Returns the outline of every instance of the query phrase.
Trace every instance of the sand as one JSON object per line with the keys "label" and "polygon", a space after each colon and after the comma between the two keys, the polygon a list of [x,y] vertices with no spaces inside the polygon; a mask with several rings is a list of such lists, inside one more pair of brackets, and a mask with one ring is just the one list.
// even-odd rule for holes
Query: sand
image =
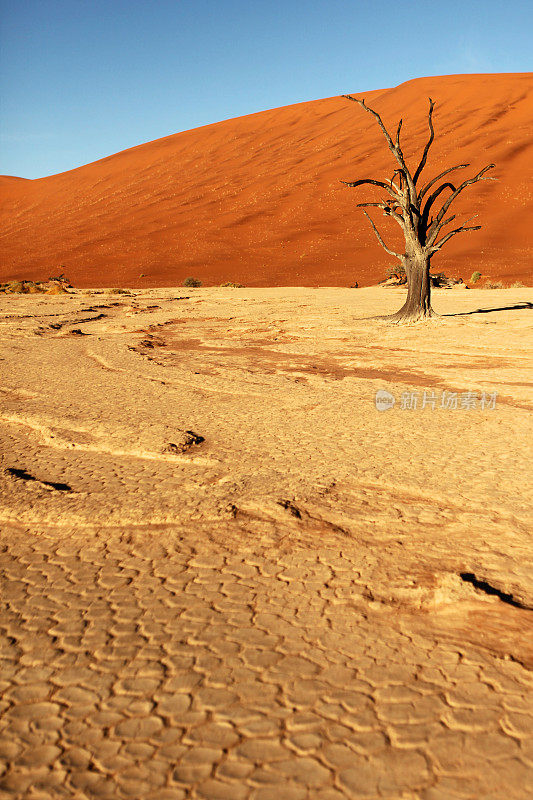
{"label": "sand", "polygon": [[[374,120],[358,107],[338,96],[266,111],[166,137],[58,175],[31,181],[1,177],[0,244],[0,279],[45,279],[64,271],[76,286],[177,286],[190,274],[211,285],[232,281],[252,286],[377,284],[392,260],[380,247],[356,203],[377,198],[366,188],[350,189],[339,183],[369,176],[389,179],[396,165]],[[451,165],[470,162],[469,177],[492,161],[497,182],[479,183],[465,191],[453,209],[467,218],[476,213],[483,230],[455,237],[434,259],[435,270],[468,280],[475,270],[493,279],[531,284],[531,238],[533,154],[531,131],[533,126],[532,73],[443,76],[417,79],[392,88],[362,94],[381,113],[386,124],[394,129],[403,116],[403,149],[409,165],[417,164],[427,138],[428,95],[436,101],[434,118],[436,137],[423,177],[429,180]],[[383,231],[394,250],[399,245],[397,225],[378,216]],[[356,88],[339,86],[339,94]]]}
{"label": "sand", "polygon": [[[441,318],[401,329],[369,317],[399,308],[403,290],[376,288],[171,289],[0,297],[2,350],[2,585],[1,602],[0,798],[96,798],[341,800],[348,798],[424,800],[529,798],[532,791],[531,709],[532,612],[530,441],[531,299],[529,290],[435,290],[434,305]],[[375,407],[376,391],[392,393],[396,405],[382,412]]]}

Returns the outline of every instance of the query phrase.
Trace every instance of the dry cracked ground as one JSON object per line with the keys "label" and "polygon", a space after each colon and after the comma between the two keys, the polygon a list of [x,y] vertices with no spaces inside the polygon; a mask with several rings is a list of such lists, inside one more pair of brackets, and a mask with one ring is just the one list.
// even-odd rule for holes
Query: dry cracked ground
{"label": "dry cracked ground", "polygon": [[[530,534],[531,299],[527,290],[435,291],[434,306],[443,316],[427,324],[400,328],[369,317],[398,309],[403,292],[393,289],[216,289],[1,296],[1,554],[0,799],[129,798],[136,800],[343,800],[350,798],[400,800],[520,800],[531,797],[533,756],[531,691],[533,594]],[[396,405],[381,412],[374,403],[378,389],[392,393]]]}

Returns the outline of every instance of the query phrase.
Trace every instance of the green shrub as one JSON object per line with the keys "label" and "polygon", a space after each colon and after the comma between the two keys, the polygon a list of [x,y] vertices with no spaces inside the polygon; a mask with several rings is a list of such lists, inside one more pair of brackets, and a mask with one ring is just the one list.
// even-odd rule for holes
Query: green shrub
{"label": "green shrub", "polygon": [[183,281],[183,285],[184,287],[193,288],[197,288],[202,286],[202,282],[200,280],[193,277],[188,277]]}
{"label": "green shrub", "polygon": [[470,281],[470,283],[474,284],[478,282],[481,277],[482,277],[480,272],[479,271],[475,271],[472,275]]}

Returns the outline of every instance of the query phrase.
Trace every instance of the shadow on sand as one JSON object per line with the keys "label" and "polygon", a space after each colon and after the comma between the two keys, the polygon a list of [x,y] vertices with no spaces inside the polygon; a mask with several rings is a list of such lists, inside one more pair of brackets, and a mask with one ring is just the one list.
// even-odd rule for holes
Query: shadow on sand
{"label": "shadow on sand", "polygon": [[474,311],[466,312],[461,312],[450,314],[446,314],[440,315],[446,317],[452,317],[478,314],[482,314],[512,310],[516,310],[533,309],[533,303],[525,301],[511,306],[491,308],[481,308]]}

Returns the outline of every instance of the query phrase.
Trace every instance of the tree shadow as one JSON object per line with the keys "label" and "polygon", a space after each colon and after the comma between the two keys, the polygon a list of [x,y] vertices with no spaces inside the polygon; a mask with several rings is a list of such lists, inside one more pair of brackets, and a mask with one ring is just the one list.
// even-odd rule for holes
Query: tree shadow
{"label": "tree shadow", "polygon": [[533,303],[526,301],[511,306],[491,308],[481,308],[474,311],[466,312],[459,312],[451,314],[443,314],[440,316],[447,317],[465,316],[467,315],[482,314],[512,310],[516,310],[533,309]]}

